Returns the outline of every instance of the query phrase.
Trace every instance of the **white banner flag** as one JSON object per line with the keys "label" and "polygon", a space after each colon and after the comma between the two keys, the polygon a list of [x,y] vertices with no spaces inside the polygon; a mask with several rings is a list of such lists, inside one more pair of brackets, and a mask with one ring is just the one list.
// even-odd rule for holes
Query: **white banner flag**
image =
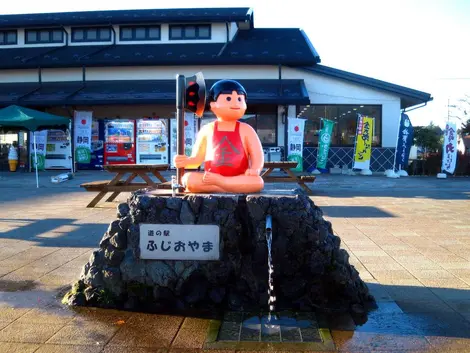
{"label": "white banner flag", "polygon": [[304,135],[305,119],[292,118],[288,118],[288,161],[294,161],[298,163],[296,168],[292,169],[295,171],[303,171],[303,145]]}
{"label": "white banner flag", "polygon": [[[45,161],[47,142],[48,130],[38,131],[34,132],[36,142],[37,164],[37,169],[42,171],[45,170]],[[34,170],[36,168],[35,157],[34,142],[33,131],[30,134],[30,144],[31,146],[30,150],[31,160],[31,165]]]}
{"label": "white banner flag", "polygon": [[453,174],[455,170],[457,157],[457,129],[455,123],[447,122],[445,132],[443,149],[442,166],[442,172],[447,172]]}
{"label": "white banner flag", "polygon": [[91,163],[91,146],[92,124],[92,112],[88,111],[74,111],[74,139],[75,161],[78,163]]}

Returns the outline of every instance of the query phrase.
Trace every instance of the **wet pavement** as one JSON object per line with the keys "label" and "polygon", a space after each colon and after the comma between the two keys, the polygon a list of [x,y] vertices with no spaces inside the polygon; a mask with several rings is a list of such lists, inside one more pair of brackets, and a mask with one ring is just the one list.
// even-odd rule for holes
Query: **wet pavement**
{"label": "wet pavement", "polygon": [[[313,199],[332,223],[335,233],[341,237],[343,247],[349,252],[351,262],[356,267],[378,301],[378,310],[370,313],[367,323],[357,327],[349,316],[330,317],[328,323],[336,350],[342,352],[470,352],[470,178],[440,180],[428,177],[391,179],[377,176],[320,176],[314,184]],[[78,188],[81,182],[110,179],[106,172],[81,172],[72,180],[59,184],[51,184],[49,178],[57,173],[40,173],[41,188],[36,189],[34,175],[27,173],[0,173],[0,352],[228,352],[236,349],[204,350],[211,321],[200,318],[156,315],[84,308],[72,310],[60,305],[60,294],[75,280],[115,214],[116,203],[103,203],[93,210],[84,207],[95,195]],[[268,190],[287,189],[292,185],[266,185]],[[290,351],[287,347],[277,346],[279,350]],[[124,201],[127,195],[123,194],[117,200]]]}

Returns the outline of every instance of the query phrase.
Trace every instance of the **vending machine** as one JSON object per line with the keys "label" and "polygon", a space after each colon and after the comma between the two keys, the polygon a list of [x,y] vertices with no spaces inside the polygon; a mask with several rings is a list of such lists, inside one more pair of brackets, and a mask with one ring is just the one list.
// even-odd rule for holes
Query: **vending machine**
{"label": "vending machine", "polygon": [[91,157],[89,163],[77,163],[77,169],[82,170],[102,170],[104,163],[104,134],[104,121],[102,120],[92,119],[91,144]]}
{"label": "vending machine", "polygon": [[135,164],[135,120],[125,120],[121,119],[119,120],[106,120],[104,124],[105,137],[104,146],[104,165],[113,164]]}
{"label": "vending machine", "polygon": [[61,130],[47,130],[47,138],[45,160],[45,169],[63,169],[72,170],[72,157],[71,140],[69,134]]}
{"label": "vending machine", "polygon": [[169,152],[169,123],[168,119],[159,119],[139,119],[137,122],[137,138],[136,147],[137,164],[168,164]]}

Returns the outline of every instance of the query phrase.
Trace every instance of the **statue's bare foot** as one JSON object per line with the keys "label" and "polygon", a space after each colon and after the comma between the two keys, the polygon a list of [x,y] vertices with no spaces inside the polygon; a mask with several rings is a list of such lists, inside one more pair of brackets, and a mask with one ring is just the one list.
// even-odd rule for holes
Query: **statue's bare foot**
{"label": "statue's bare foot", "polygon": [[208,184],[220,186],[222,186],[223,182],[223,176],[220,175],[220,174],[208,172],[205,172],[203,178],[203,183]]}

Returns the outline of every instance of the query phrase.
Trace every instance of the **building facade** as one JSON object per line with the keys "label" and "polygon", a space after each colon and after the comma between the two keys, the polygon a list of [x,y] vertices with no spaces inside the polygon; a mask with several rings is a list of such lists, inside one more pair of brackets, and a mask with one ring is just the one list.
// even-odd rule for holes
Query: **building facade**
{"label": "building facade", "polygon": [[306,118],[303,152],[305,172],[315,168],[320,118],[336,120],[328,165],[352,165],[357,112],[375,117],[374,142],[371,164],[371,171],[380,171],[392,167],[401,110],[431,101],[430,94],[321,65],[319,55],[305,33],[299,29],[255,28],[253,12],[250,8],[208,9],[125,10],[23,15],[0,15],[0,107],[14,104],[29,107],[72,118],[74,111],[92,111],[95,119],[137,119],[146,118],[173,119],[175,112],[175,74],[191,75],[201,70],[209,86],[218,79],[229,78],[239,80],[248,91],[248,108],[246,121],[256,129],[264,147],[281,147],[285,152],[287,140],[287,117]]}

